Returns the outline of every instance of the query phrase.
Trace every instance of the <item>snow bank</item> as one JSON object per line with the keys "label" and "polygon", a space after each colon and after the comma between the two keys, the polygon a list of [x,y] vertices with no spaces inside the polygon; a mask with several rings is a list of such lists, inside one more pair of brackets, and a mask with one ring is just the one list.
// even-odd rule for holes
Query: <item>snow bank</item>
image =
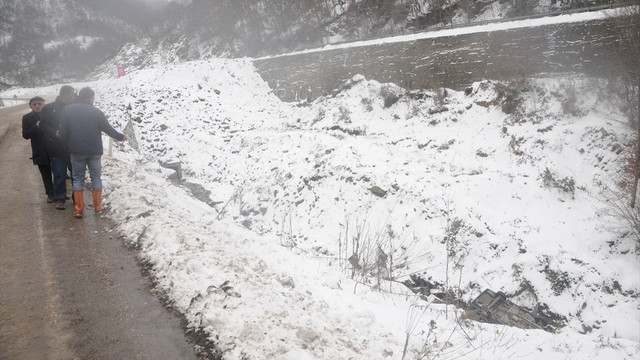
{"label": "snow bank", "polygon": [[[126,242],[136,244],[153,268],[159,284],[175,307],[185,314],[191,326],[205,328],[226,359],[402,359],[406,337],[410,335],[405,358],[532,359],[600,358],[629,360],[640,351],[638,259],[633,238],[624,236],[624,223],[607,215],[602,190],[621,179],[626,145],[633,135],[595,80],[576,78],[536,80],[523,84],[477,83],[467,91],[407,92],[395,86],[355,77],[347,90],[332,98],[321,98],[307,106],[279,102],[254,70],[249,60],[218,60],[163,66],[132,73],[123,78],[90,83],[115,128],[132,127],[138,146],[116,144],[113,158],[104,158],[105,201]],[[469,302],[486,288],[505,292],[514,302],[531,309],[537,302],[561,327],[557,334],[466,321],[452,306],[427,302],[400,283],[415,274]],[[174,182],[173,172],[159,165],[180,161],[186,187]],[[359,269],[353,270],[347,258],[356,253]],[[198,188],[202,202],[189,195]]]}

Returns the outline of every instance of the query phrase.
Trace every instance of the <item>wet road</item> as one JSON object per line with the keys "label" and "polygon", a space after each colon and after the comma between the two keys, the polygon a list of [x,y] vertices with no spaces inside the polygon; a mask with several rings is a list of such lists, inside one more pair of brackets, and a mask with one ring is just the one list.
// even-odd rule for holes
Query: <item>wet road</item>
{"label": "wet road", "polygon": [[[63,211],[56,210],[46,199],[37,167],[31,164],[29,142],[21,137],[21,116],[28,111],[27,105],[0,109],[0,360],[41,359],[195,359],[194,347],[185,336],[180,317],[167,311],[158,298],[151,293],[149,284],[142,274],[133,250],[125,248],[107,219],[95,216],[87,208],[84,219],[73,219],[71,204]],[[85,191],[85,204],[91,202],[90,193]]]}

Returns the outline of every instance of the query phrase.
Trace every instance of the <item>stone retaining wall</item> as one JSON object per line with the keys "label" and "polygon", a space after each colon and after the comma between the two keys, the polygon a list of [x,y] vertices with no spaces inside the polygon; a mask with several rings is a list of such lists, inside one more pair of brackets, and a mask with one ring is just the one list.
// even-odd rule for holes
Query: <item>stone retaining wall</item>
{"label": "stone retaining wall", "polygon": [[256,68],[278,96],[285,101],[311,100],[330,93],[356,74],[363,74],[366,78],[384,82],[391,82],[408,89],[433,89],[443,87],[460,90],[482,79],[505,80],[524,78],[543,73],[581,73],[593,76],[605,76],[621,53],[617,44],[619,29],[626,23],[612,19],[606,19],[579,23],[570,23],[441,37],[378,45],[329,50],[305,54],[283,56],[253,61]]}

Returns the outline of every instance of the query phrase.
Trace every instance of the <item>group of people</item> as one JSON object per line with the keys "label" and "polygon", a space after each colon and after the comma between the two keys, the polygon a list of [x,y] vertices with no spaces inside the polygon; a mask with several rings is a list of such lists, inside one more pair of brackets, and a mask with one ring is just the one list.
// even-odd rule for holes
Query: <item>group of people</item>
{"label": "group of people", "polygon": [[73,215],[78,218],[82,218],[84,213],[84,186],[86,169],[89,168],[94,212],[99,215],[104,209],[102,202],[101,157],[103,153],[102,132],[119,141],[126,141],[126,136],[112,128],[103,112],[94,106],[95,92],[89,87],[82,88],[77,94],[74,88],[68,85],[60,87],[59,95],[53,103],[45,104],[45,100],[40,95],[30,99],[29,104],[32,111],[22,117],[22,133],[24,138],[31,140],[33,163],[38,166],[43,182],[48,203],[54,203],[57,210],[65,210],[65,201],[69,199],[66,183],[68,170],[71,175],[74,205],[75,209]]}

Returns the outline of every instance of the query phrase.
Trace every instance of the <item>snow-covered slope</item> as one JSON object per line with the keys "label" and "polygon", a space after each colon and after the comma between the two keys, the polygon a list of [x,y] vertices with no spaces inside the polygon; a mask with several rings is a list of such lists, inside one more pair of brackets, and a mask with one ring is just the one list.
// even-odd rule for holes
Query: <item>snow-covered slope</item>
{"label": "snow-covered slope", "polygon": [[[354,77],[337,96],[299,105],[280,102],[256,73],[249,60],[213,60],[146,69],[121,78],[90,83],[114,127],[134,133],[137,144],[114,145],[114,158],[104,158],[105,201],[126,242],[138,245],[174,306],[186,315],[192,326],[204,328],[226,359],[401,359],[408,334],[407,358],[524,359],[632,359],[640,350],[638,295],[640,284],[637,242],[621,218],[609,216],[606,189],[617,190],[632,133],[597,80],[569,77],[508,84],[478,82],[465,91],[407,92],[396,86]],[[556,334],[466,321],[454,306],[427,302],[400,283],[416,275],[467,303],[485,289],[504,292],[514,303],[532,309],[537,303],[558,329]],[[159,165],[180,161],[184,181],[202,187],[198,195],[214,207],[190,197],[188,188],[172,183],[173,172]],[[16,90],[3,95],[32,95],[35,90]]]}

